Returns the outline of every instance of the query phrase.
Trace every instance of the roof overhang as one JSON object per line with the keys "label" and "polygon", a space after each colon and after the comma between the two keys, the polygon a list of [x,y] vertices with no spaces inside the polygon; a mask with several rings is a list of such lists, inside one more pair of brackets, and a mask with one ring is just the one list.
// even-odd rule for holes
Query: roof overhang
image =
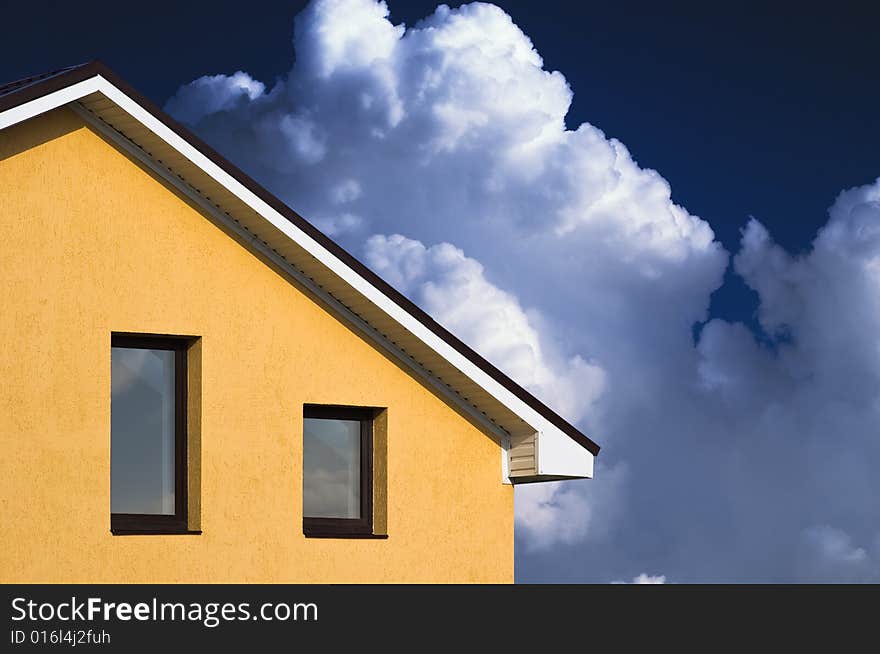
{"label": "roof overhang", "polygon": [[95,62],[0,88],[0,130],[63,106],[71,108],[99,133],[163,179],[263,259],[398,362],[497,440],[502,449],[502,479],[516,483],[592,477],[594,458],[599,446],[455,337],[368,268],[116,76],[102,64]]}

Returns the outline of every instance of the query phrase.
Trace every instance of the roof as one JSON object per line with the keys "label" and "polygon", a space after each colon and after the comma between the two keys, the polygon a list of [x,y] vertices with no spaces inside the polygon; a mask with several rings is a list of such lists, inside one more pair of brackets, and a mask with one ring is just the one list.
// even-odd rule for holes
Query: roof
{"label": "roof", "polygon": [[75,69],[85,66],[85,64],[67,67],[44,73],[27,77],[0,85],[0,96],[19,90],[31,85],[48,79]]}
{"label": "roof", "polygon": [[[251,240],[283,257],[285,263],[295,260],[297,271],[303,272],[334,300],[342,302],[357,318],[388,339],[418,365],[507,434],[532,430],[547,437],[541,447],[561,445],[553,434],[562,434],[592,456],[598,454],[600,446],[464,343],[352,255],[154,104],[100,62],[95,61],[26,78],[0,86],[0,129],[66,104],[107,130],[123,144],[135,146],[136,154],[147,157],[185,182],[187,187],[242,226]],[[493,404],[494,400],[513,412],[522,424]],[[566,446],[556,454],[565,457],[574,455]],[[588,473],[561,476],[592,476],[592,460],[590,456]],[[283,242],[282,236],[296,243]]]}

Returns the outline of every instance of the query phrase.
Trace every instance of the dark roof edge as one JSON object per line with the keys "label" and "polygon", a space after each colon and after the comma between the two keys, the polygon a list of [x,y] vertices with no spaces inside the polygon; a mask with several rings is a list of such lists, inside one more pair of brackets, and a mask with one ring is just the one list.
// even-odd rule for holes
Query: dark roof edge
{"label": "dark roof edge", "polygon": [[347,251],[259,184],[194,134],[191,130],[178,122],[99,61],[92,61],[51,75],[46,78],[0,96],[0,112],[17,106],[97,75],[102,76],[140,105],[183,139],[301,230],[307,234],[411,315],[423,325],[581,446],[596,456],[601,447],[438,323],[420,308]]}
{"label": "dark roof edge", "polygon": [[0,96],[16,91],[58,75],[65,73],[82,65],[82,64],[72,66],[22,78],[0,85]]}

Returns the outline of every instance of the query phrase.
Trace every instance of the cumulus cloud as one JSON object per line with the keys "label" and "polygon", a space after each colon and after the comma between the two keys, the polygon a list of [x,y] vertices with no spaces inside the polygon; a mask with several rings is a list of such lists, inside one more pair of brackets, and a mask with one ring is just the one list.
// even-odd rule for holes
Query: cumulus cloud
{"label": "cumulus cloud", "polygon": [[426,248],[423,244],[400,235],[385,236],[375,235],[366,242],[366,260],[369,265],[431,314],[439,317],[447,327],[484,356],[533,392],[546,398],[556,410],[576,421],[582,418],[602,391],[605,371],[576,355],[565,361],[550,352],[533,323],[541,321],[536,311],[529,316],[514,296],[496,287],[485,278],[483,266],[452,245],[445,243]]}
{"label": "cumulus cloud", "polygon": [[838,528],[828,525],[815,525],[802,530],[801,548],[797,551],[799,571],[803,578],[818,582],[839,582],[877,581],[880,577],[878,570],[865,548],[854,545],[851,536]]}
{"label": "cumulus cloud", "polygon": [[597,542],[606,539],[615,521],[619,520],[628,481],[626,464],[620,463],[612,468],[599,463],[595,475],[601,475],[602,483],[580,486],[571,482],[553,482],[520,486],[515,495],[517,531],[523,545],[529,552],[550,552],[558,544],[571,545],[587,542]]}
{"label": "cumulus cloud", "polygon": [[[880,181],[842,192],[829,211],[829,222],[820,230],[810,251],[794,257],[779,247],[760,223],[751,220],[743,231],[742,247],[735,259],[735,269],[759,295],[758,318],[765,332],[776,339],[769,348],[741,326],[712,320],[706,327],[699,344],[701,379],[712,388],[714,399],[723,399],[732,423],[728,429],[746,446],[755,447],[764,460],[753,473],[737,465],[750,482],[767,494],[767,502],[752,501],[752,520],[769,528],[764,537],[790,552],[813,553],[799,558],[794,569],[780,565],[786,575],[801,579],[844,579],[828,574],[830,561],[861,565],[846,568],[846,580],[868,580],[878,572],[864,549],[850,546],[851,540],[872,543],[877,528],[872,503],[864,499],[876,496],[880,485],[871,467],[880,452],[877,426],[880,419],[880,279]],[[771,465],[775,467],[775,483],[771,483]],[[776,532],[768,530],[774,520]]]}
{"label": "cumulus cloud", "polygon": [[165,108],[183,122],[192,122],[208,114],[232,109],[236,104],[254,100],[263,95],[265,88],[264,84],[251,78],[248,74],[239,71],[231,75],[223,75],[205,76],[191,83],[167,103]]}
{"label": "cumulus cloud", "polygon": [[[377,270],[467,342],[605,445],[595,480],[517,488],[517,570],[520,580],[605,581],[638,578],[643,570],[660,570],[676,581],[790,581],[827,575],[827,552],[865,552],[848,578],[869,578],[876,535],[872,502],[880,487],[870,462],[879,460],[880,362],[880,182],[841,193],[810,251],[794,257],[775,244],[767,230],[754,220],[746,225],[733,268],[759,295],[760,339],[744,326],[713,319],[708,313],[710,296],[720,285],[729,260],[707,222],[672,201],[669,185],[658,172],[641,167],[624,145],[589,123],[569,129],[564,122],[573,94],[561,72],[548,70],[530,40],[504,11],[488,3],[443,7],[413,26],[394,25],[385,3],[371,0],[315,0],[297,17],[294,32],[296,59],[287,75],[270,87],[243,72],[209,75],[182,86],[166,108]],[[829,538],[820,525],[832,525],[850,540]]]}
{"label": "cumulus cloud", "polygon": [[633,579],[632,583],[640,585],[658,585],[666,583],[666,577],[663,575],[649,575],[645,573],[641,573]]}
{"label": "cumulus cloud", "polygon": [[821,525],[808,528],[804,531],[804,539],[813,546],[821,557],[830,561],[847,565],[856,565],[864,563],[867,559],[867,553],[863,548],[853,546],[849,535],[836,528],[826,525]]}
{"label": "cumulus cloud", "polygon": [[611,583],[620,585],[630,583],[636,585],[661,585],[666,583],[666,575],[650,575],[646,573],[641,573],[635,577],[629,582],[618,580],[612,581]]}

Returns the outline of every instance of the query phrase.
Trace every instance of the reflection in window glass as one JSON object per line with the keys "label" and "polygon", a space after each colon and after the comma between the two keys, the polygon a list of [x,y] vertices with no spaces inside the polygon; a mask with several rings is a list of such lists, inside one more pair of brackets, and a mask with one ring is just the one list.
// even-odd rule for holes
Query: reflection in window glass
{"label": "reflection in window glass", "polygon": [[360,421],[348,420],[304,418],[303,517],[338,518],[360,518]]}
{"label": "reflection in window glass", "polygon": [[111,359],[111,513],[126,513],[173,515],[175,511],[175,351],[113,347]]}

